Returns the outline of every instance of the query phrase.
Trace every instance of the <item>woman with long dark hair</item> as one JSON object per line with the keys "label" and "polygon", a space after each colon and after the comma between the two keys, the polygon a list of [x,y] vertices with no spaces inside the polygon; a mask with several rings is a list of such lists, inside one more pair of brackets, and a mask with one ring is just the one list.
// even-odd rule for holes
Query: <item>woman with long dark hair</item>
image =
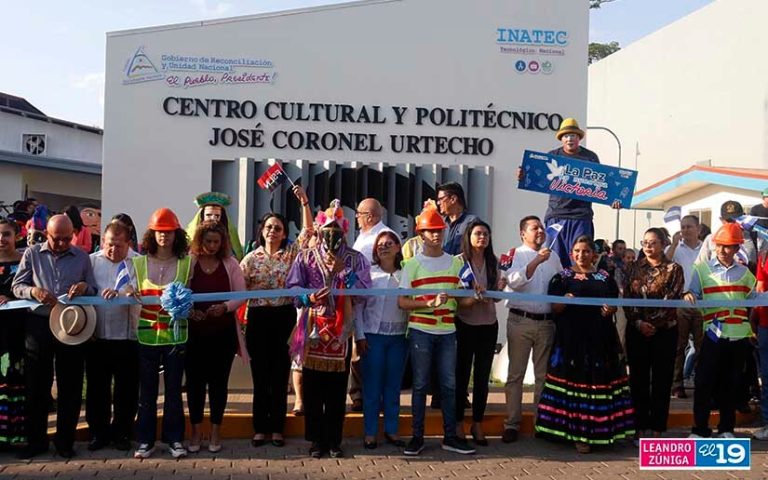
{"label": "woman with long dark hair", "polygon": [[[400,387],[404,371],[407,354],[407,343],[405,335],[407,327],[407,319],[397,303],[397,296],[368,297],[362,310],[355,318],[355,338],[358,352],[362,358],[363,386],[364,446],[368,449],[376,449],[379,423],[379,413],[383,408],[385,438],[388,443],[401,447],[406,446],[398,435],[400,400]],[[373,263],[371,269],[372,288],[399,288],[402,258],[400,238],[390,229],[377,234],[373,244]]]}
{"label": "woman with long dark hair", "polygon": [[[234,314],[243,301],[222,302],[196,302],[189,327],[186,369],[188,405],[192,432],[188,450],[193,453],[200,451],[202,421],[207,387],[210,407],[211,434],[208,449],[211,453],[217,453],[222,449],[220,431],[228,396],[228,381],[234,356],[238,349],[242,335]],[[197,226],[191,245],[191,253],[197,258],[190,287],[194,293],[207,293],[245,290],[245,281],[238,262],[233,255],[227,230],[222,223],[206,221]]]}
{"label": "woman with long dark hair", "polygon": [[[274,446],[281,447],[285,444],[283,435],[287,406],[287,382],[291,364],[288,347],[288,339],[296,323],[296,309],[290,296],[276,298],[250,299],[248,304],[245,340],[250,359],[253,388],[252,418],[254,433],[251,443],[255,448],[266,443],[267,434],[271,434],[271,441]],[[287,275],[296,257],[310,235],[312,228],[312,215],[307,194],[301,186],[295,186],[293,192],[301,203],[303,224],[299,239],[293,243],[288,242],[288,222],[282,215],[270,212],[263,216],[259,225],[258,247],[246,255],[240,264],[248,290],[285,289]]]}
{"label": "woman with long dark hair", "polygon": [[[140,392],[137,426],[138,447],[133,458],[143,459],[151,456],[155,449],[157,425],[157,403],[160,365],[163,365],[164,393],[164,402],[161,440],[168,444],[169,451],[174,458],[187,457],[187,451],[183,445],[184,431],[184,415],[182,399],[182,381],[184,370],[188,332],[188,319],[171,317],[160,305],[143,304],[141,308],[138,324]],[[167,208],[160,208],[153,213],[142,241],[143,255],[132,258],[132,288],[127,292],[150,296],[161,295],[170,284],[176,282],[187,285],[190,280],[194,266],[193,257],[188,255],[188,239],[174,212]]]}
{"label": "woman with long dark hair", "polygon": [[[488,443],[482,430],[482,423],[487,403],[489,379],[498,333],[498,322],[496,316],[495,301],[488,299],[483,299],[470,306],[459,308],[456,320],[457,341],[456,396],[457,433],[459,437],[464,438],[464,406],[471,374],[474,366],[472,408],[472,425],[470,431],[476,445],[486,446]],[[471,270],[475,285],[480,291],[499,289],[499,281],[498,260],[494,253],[490,225],[480,220],[475,220],[468,225],[462,237],[460,257]]]}
{"label": "woman with long dark hair", "polygon": [[[568,304],[552,304],[552,310],[557,314],[555,337],[545,383],[538,406],[535,428],[537,435],[551,440],[574,442],[578,453],[589,453],[594,445],[609,445],[634,434],[634,414],[629,389],[629,382],[622,356],[618,334],[612,319],[617,307]],[[573,298],[579,297],[617,298],[618,287],[606,271],[595,269],[596,248],[590,236],[579,236],[573,245],[571,254],[573,265],[553,277],[549,285],[549,294]]]}

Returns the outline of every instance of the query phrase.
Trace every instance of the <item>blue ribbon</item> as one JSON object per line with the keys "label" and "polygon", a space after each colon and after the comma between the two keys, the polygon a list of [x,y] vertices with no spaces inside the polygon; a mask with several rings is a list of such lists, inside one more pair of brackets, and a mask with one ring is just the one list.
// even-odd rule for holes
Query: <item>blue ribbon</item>
{"label": "blue ribbon", "polygon": [[[652,308],[704,308],[723,307],[727,308],[768,306],[768,296],[762,295],[757,299],[732,301],[719,300],[699,301],[694,305],[682,300],[623,298],[566,297],[547,295],[497,291],[486,291],[483,296],[490,299],[511,300],[518,302],[553,303],[588,306],[600,306],[604,305],[620,307],[630,306]],[[218,302],[222,301],[290,297],[315,293],[316,289],[295,288],[287,289],[262,290],[193,294],[191,299],[196,302]],[[331,293],[335,295],[362,296],[398,296],[433,295],[444,292],[453,297],[475,297],[475,290],[406,289],[388,288],[384,289],[373,288],[369,289],[332,289]],[[58,300],[65,304],[111,306],[138,304],[132,297],[119,297],[107,300],[99,296],[87,297],[76,297],[71,300],[62,295]],[[0,311],[13,309],[34,308],[41,306],[38,302],[27,300],[14,300],[0,306]],[[151,305],[160,304],[160,296],[144,296],[141,303]]]}

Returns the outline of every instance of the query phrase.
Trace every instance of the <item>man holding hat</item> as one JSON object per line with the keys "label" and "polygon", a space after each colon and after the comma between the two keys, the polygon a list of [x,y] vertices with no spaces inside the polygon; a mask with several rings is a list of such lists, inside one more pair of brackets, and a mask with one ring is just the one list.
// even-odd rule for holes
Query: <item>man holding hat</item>
{"label": "man holding hat", "polygon": [[25,363],[27,379],[27,420],[28,446],[19,452],[19,458],[30,458],[48,451],[47,424],[55,358],[58,399],[56,429],[54,445],[59,455],[65,458],[74,456],[73,446],[75,432],[80,411],[86,346],[80,344],[89,339],[95,327],[95,312],[92,306],[62,305],[57,298],[65,294],[68,299],[78,296],[96,294],[95,281],[88,255],[80,249],[72,247],[73,227],[71,220],[65,215],[54,215],[48,220],[46,228],[46,242],[32,246],[25,251],[12,285],[14,295],[21,299],[34,299],[42,304],[29,312],[26,324],[26,346]]}
{"label": "man holding hat", "polygon": [[[593,211],[591,202],[554,195],[550,195],[544,222],[546,227],[555,224],[560,224],[562,228],[551,248],[560,258],[562,264],[565,268],[571,265],[570,252],[574,242],[579,236],[586,235],[594,239]],[[594,163],[601,163],[596,153],[580,145],[585,133],[574,118],[567,118],[562,121],[555,137],[561,142],[561,146],[547,153],[552,155],[563,156]],[[617,209],[621,208],[621,203],[617,201],[611,207]],[[523,173],[521,169],[518,174],[522,178]]]}
{"label": "man holding hat", "polygon": [[[691,438],[710,437],[712,432],[708,425],[712,397],[716,399],[720,413],[720,422],[718,428],[720,438],[734,438],[735,414],[744,367],[751,350],[750,340],[753,334],[746,307],[714,307],[702,309],[704,337],[695,372],[694,421]],[[699,299],[704,300],[737,301],[755,297],[756,279],[746,266],[736,261],[735,257],[744,240],[741,228],[733,222],[726,222],[713,236],[715,255],[711,260],[695,264],[688,292],[684,293],[683,298],[693,304]]]}

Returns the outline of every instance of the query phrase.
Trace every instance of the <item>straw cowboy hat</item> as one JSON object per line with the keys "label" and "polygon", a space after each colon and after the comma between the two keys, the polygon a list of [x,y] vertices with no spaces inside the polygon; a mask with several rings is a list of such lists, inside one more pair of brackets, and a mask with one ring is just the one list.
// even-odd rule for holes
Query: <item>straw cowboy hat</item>
{"label": "straw cowboy hat", "polygon": [[96,326],[96,313],[95,308],[91,305],[67,305],[58,303],[52,308],[49,319],[49,326],[54,336],[62,343],[69,345],[78,345],[84,343],[92,337]]}
{"label": "straw cowboy hat", "polygon": [[556,139],[561,140],[562,136],[568,133],[574,133],[578,135],[580,139],[583,139],[585,135],[584,131],[581,129],[576,119],[572,118],[567,118],[562,121],[560,126],[556,134]]}

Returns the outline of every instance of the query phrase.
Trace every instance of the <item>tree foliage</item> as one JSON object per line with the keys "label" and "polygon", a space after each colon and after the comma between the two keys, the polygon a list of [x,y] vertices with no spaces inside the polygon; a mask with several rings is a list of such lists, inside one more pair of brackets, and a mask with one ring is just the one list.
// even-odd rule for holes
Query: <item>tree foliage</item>
{"label": "tree foliage", "polygon": [[616,0],[589,0],[589,8],[592,9],[596,9],[600,8],[602,4],[609,3],[610,3]]}
{"label": "tree foliage", "polygon": [[620,49],[619,42],[613,41],[609,43],[599,43],[595,42],[589,43],[588,50],[588,63],[591,64],[614,53]]}

